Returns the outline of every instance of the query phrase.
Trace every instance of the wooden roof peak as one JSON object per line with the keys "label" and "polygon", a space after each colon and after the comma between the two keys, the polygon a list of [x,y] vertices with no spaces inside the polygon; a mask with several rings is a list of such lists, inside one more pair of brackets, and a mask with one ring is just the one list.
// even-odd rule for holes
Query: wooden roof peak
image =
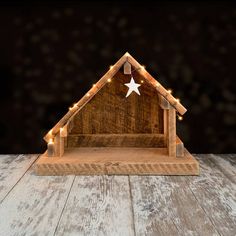
{"label": "wooden roof peak", "polygon": [[140,64],[127,52],[111,67],[98,82],[92,86],[92,87],[78,102],[74,104],[64,116],[44,137],[44,140],[48,142],[52,137],[56,135],[61,128],[78,112],[91,100],[94,96],[106,83],[110,82],[112,77],[118,72],[125,62],[128,62],[145,78],[146,82],[153,86],[157,91],[161,95],[182,115],[187,111],[185,107],[180,103],[178,99],[174,98],[168,90],[167,90],[157,81],[146,71],[145,67]]}

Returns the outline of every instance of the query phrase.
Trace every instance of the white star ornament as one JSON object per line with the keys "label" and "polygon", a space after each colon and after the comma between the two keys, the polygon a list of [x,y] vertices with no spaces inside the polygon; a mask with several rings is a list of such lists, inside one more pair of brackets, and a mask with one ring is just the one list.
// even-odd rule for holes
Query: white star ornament
{"label": "white star ornament", "polygon": [[141,84],[134,83],[136,82],[134,81],[133,77],[131,77],[130,83],[127,83],[125,84],[129,89],[126,95],[127,98],[133,91],[137,93],[139,96],[140,94],[140,93],[138,89],[139,86],[140,88]]}

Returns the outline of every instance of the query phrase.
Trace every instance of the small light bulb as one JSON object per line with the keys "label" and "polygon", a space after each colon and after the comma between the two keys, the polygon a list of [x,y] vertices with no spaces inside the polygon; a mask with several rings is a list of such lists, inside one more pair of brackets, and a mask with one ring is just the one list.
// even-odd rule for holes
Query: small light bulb
{"label": "small light bulb", "polygon": [[51,139],[53,138],[49,139],[49,143],[53,143],[53,139]]}
{"label": "small light bulb", "polygon": [[181,121],[183,120],[183,117],[182,116],[178,116],[178,120]]}
{"label": "small light bulb", "polygon": [[91,95],[88,93],[85,95],[88,97]]}
{"label": "small light bulb", "polygon": [[97,85],[95,84],[94,83],[92,87],[95,87]]}
{"label": "small light bulb", "polygon": [[112,66],[111,64],[109,68],[112,69],[113,68],[113,64]]}
{"label": "small light bulb", "polygon": [[156,87],[159,87],[161,85],[158,83],[156,83]]}
{"label": "small light bulb", "polygon": [[51,137],[52,135],[52,128],[48,133]]}
{"label": "small light bulb", "polygon": [[143,66],[142,64],[141,69],[144,70],[145,68],[144,64]]}
{"label": "small light bulb", "polygon": [[69,111],[70,110],[74,109],[77,105],[75,102],[72,107],[69,107]]}
{"label": "small light bulb", "polygon": [[177,97],[176,100],[179,104],[180,100],[179,97],[178,99]]}
{"label": "small light bulb", "polygon": [[166,90],[169,91],[167,92],[171,94],[172,92],[172,90],[171,89]]}
{"label": "small light bulb", "polygon": [[142,80],[139,82],[144,83],[144,81]]}
{"label": "small light bulb", "polygon": [[111,82],[111,81],[110,77],[107,81],[107,82]]}

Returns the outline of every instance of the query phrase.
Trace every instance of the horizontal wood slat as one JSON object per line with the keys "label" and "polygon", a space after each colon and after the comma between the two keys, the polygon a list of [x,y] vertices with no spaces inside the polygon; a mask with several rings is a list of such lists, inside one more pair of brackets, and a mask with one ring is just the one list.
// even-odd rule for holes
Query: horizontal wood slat
{"label": "horizontal wood slat", "polygon": [[199,166],[197,161],[185,149],[185,156],[181,158],[172,157],[168,156],[167,148],[124,148],[126,147],[118,148],[113,147],[111,148],[97,148],[85,147],[83,148],[70,148],[66,149],[63,158],[59,157],[54,157],[52,158],[42,155],[35,165],[35,170],[38,175],[65,175],[69,174],[82,175],[98,175],[102,174],[133,175],[199,175]]}
{"label": "horizontal wood slat", "polygon": [[68,135],[67,144],[68,147],[157,147],[161,148],[162,147],[166,147],[166,141],[163,134],[82,134],[76,135]]}

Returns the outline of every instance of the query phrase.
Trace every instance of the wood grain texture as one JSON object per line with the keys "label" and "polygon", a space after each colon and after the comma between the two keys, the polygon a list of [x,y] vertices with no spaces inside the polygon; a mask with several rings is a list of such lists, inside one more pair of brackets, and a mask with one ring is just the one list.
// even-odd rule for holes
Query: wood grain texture
{"label": "wood grain texture", "polygon": [[128,55],[128,60],[134,68],[139,68],[140,73],[145,79],[145,81],[155,88],[156,88],[157,92],[161,94],[164,98],[165,97],[168,102],[182,115],[188,110],[179,102],[158,82],[137,62],[131,55]]}
{"label": "wood grain texture", "polygon": [[[212,222],[220,235],[234,236],[236,231],[236,186],[234,182],[235,178],[235,170],[229,169],[227,168],[229,164],[226,160],[220,160],[214,161],[219,158],[213,155],[198,155],[197,158],[200,163],[201,167],[201,175],[196,178],[188,177],[191,190],[199,203],[205,211],[206,214]],[[234,178],[229,177],[231,174]],[[225,174],[225,169],[228,171]]]}
{"label": "wood grain texture", "polygon": [[[73,134],[103,134],[107,133],[111,134],[122,133],[163,133],[163,110],[160,108],[158,94],[154,88],[145,82],[139,87],[140,95],[133,93],[128,97],[126,99],[126,94],[128,89],[124,84],[130,82],[130,75],[124,75],[121,70],[116,74],[114,76],[111,82],[106,84],[86,105],[79,113],[74,116],[74,126],[71,132]],[[134,79],[138,84],[143,78],[136,70],[133,74]]]}
{"label": "wood grain texture", "polygon": [[171,107],[170,103],[166,100],[166,98],[159,94],[159,103],[161,108],[167,110],[165,109],[170,109]]}
{"label": "wood grain texture", "polygon": [[0,155],[0,204],[2,201],[25,173],[27,170],[37,158],[40,155]]}
{"label": "wood grain texture", "polygon": [[163,110],[163,132],[166,139],[167,141],[168,129],[168,117],[167,110]]}
{"label": "wood grain texture", "polygon": [[177,135],[176,137],[176,156],[179,157],[183,157],[184,155],[184,144],[183,143]]}
{"label": "wood grain texture", "polygon": [[53,235],[55,230],[67,197],[74,178],[74,176],[54,177],[43,177],[35,176],[30,169],[24,176],[14,189],[10,193],[0,206],[0,234],[9,236],[16,235]]}
{"label": "wood grain texture", "polygon": [[89,175],[112,174],[122,175],[126,174],[133,175],[199,175],[199,167],[198,163],[186,149],[185,152],[185,157],[179,158],[169,156],[166,148],[160,149],[162,148],[70,148],[65,151],[63,158],[58,157],[50,158],[44,155],[40,156],[35,165],[35,170],[38,175],[66,175],[70,174],[83,175]]}
{"label": "wood grain texture", "polygon": [[[108,79],[112,78],[121,67],[124,63],[126,60],[127,56],[125,53],[112,67],[112,69],[108,70],[106,74],[96,83],[96,85],[89,90],[76,104],[73,108],[74,109],[69,109],[69,110],[56,124],[52,129],[52,134],[53,136],[57,134],[59,132],[60,128],[64,126],[68,121],[71,117],[72,117],[84,107],[93,97],[107,82]],[[44,136],[44,140],[47,141],[51,138],[52,138],[50,134],[48,133]],[[86,95],[90,94],[89,95],[89,96]]]}
{"label": "wood grain texture", "polygon": [[124,66],[124,74],[128,75],[126,74],[130,75],[131,73],[132,68],[131,70],[131,64],[127,62],[125,62],[123,68]]}
{"label": "wood grain texture", "polygon": [[69,176],[55,177],[35,176],[29,167],[38,155],[0,155],[0,186],[12,186],[7,190],[0,207],[0,235],[109,235],[172,235],[215,235],[228,236],[235,235],[236,229],[236,190],[235,186],[236,155],[214,155],[195,155],[201,165],[201,175],[197,177],[163,176],[110,176],[106,175],[96,176]]}
{"label": "wood grain texture", "polygon": [[212,155],[208,155],[207,157],[210,161],[214,163],[215,168],[219,169],[229,180],[235,184],[236,184],[236,154],[232,155],[234,154],[228,155],[230,154],[225,155],[219,154],[221,155],[216,155],[210,154]]}
{"label": "wood grain texture", "polygon": [[102,176],[77,176],[72,188],[62,217],[60,221],[55,235],[78,235],[95,236],[93,235],[102,236],[118,235],[125,236],[134,235],[132,211],[132,208],[129,189],[128,177],[124,176],[109,176],[106,175]]}
{"label": "wood grain texture", "polygon": [[136,236],[149,235],[164,235],[162,236],[171,235],[202,235],[206,236],[219,235],[201,207],[193,195],[186,182],[184,177],[177,177],[173,176],[169,177],[165,176],[130,176],[131,190],[133,204]]}
{"label": "wood grain texture", "polygon": [[156,90],[156,94],[159,93],[182,115],[187,111],[185,107],[178,101],[162,86],[136,61],[128,52],[121,57],[103,77],[89,90],[87,94],[86,94],[65,114],[51,130],[51,134],[50,132],[48,133],[44,136],[44,140],[48,142],[48,141],[56,135],[60,129],[62,127],[88,103],[97,93],[103,86],[107,84],[107,81],[110,81],[113,76],[114,76],[124,63],[128,61],[132,66],[135,70],[140,72],[139,74],[143,77],[145,82],[151,86]]}
{"label": "wood grain texture", "polygon": [[163,134],[77,134],[75,135],[69,135],[68,138],[68,146],[69,148],[80,147],[138,147],[159,148],[163,148],[167,146],[166,141],[166,140]]}
{"label": "wood grain texture", "polygon": [[60,132],[56,134],[54,140],[55,154],[55,156],[60,156],[61,147],[59,146],[61,146],[60,133]]}
{"label": "wood grain texture", "polygon": [[171,108],[173,109],[169,109],[167,113],[168,113],[168,143],[167,141],[168,147],[169,155],[175,157],[176,157],[176,113],[175,109]]}

